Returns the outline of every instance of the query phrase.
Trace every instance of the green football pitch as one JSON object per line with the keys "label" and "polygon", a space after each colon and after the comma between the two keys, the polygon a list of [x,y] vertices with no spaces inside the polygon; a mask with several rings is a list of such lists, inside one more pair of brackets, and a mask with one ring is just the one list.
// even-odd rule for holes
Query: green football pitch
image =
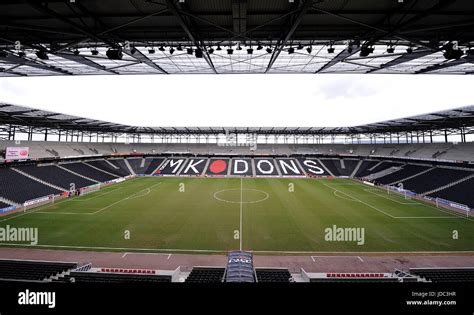
{"label": "green football pitch", "polygon": [[[413,200],[408,199],[348,179],[204,178],[149,177],[132,179],[80,197],[67,199],[26,212],[16,213],[0,219],[0,227],[28,227],[38,228],[38,245],[4,242],[0,246],[24,246],[78,250],[174,252],[222,252],[239,249],[273,253],[308,252],[417,252],[474,251],[474,219]],[[364,239],[362,243],[347,239],[341,240],[328,238],[328,232],[339,229],[363,229]]]}

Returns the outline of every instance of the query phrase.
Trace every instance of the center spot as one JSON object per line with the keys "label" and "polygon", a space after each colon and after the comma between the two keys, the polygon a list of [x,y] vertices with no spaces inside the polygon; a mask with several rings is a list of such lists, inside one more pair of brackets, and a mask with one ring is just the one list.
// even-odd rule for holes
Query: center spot
{"label": "center spot", "polygon": [[[226,189],[218,191],[214,193],[214,198],[220,201],[230,203],[238,203],[238,204],[242,202],[243,204],[250,203],[255,203],[262,202],[269,198],[269,194],[264,191],[255,189],[245,189],[235,188],[233,189]],[[242,200],[241,197],[241,192],[242,194]]]}

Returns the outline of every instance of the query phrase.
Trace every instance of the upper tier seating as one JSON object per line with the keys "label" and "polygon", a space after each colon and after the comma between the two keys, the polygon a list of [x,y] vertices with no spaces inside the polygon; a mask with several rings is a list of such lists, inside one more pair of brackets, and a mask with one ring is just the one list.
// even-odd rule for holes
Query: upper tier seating
{"label": "upper tier seating", "polygon": [[61,164],[61,166],[81,175],[82,175],[100,182],[106,182],[118,178],[115,176],[113,176],[103,172],[95,169],[83,163],[77,162],[79,163],[75,163]]}
{"label": "upper tier seating", "polygon": [[169,144],[137,143],[126,144],[122,143],[108,143],[70,142],[66,143],[34,141],[22,141],[18,144],[13,141],[1,141],[0,146],[0,151],[6,147],[23,146],[30,148],[30,158],[54,157],[58,155],[62,157],[78,156],[87,155],[131,154],[136,153],[151,154],[174,153],[186,153],[206,155],[219,153],[226,154],[246,154],[250,155],[257,154],[269,155],[276,154],[286,155],[297,154],[320,154],[324,155],[331,154],[339,154],[359,156],[367,156],[372,155],[396,157],[406,157],[426,159],[436,159],[474,161],[474,143],[461,143],[455,144],[451,143],[387,144],[264,144],[258,144],[256,152],[247,147],[225,147],[214,144],[197,143],[183,144]]}
{"label": "upper tier seating", "polygon": [[71,190],[71,184],[74,184],[75,189],[90,186],[96,184],[96,183],[79,176],[73,174],[55,166],[54,165],[44,166],[27,165],[16,167],[20,170],[26,173],[42,180],[49,183],[67,190]]}
{"label": "upper tier seating", "polygon": [[430,167],[426,166],[416,165],[407,164],[403,166],[403,169],[379,178],[377,178],[376,182],[385,185],[392,184],[409,177],[419,173],[430,168]]}
{"label": "upper tier seating", "polygon": [[8,168],[0,168],[0,196],[18,203],[23,203],[27,201],[54,194],[59,194],[62,192],[51,187],[38,182]]}
{"label": "upper tier seating", "polygon": [[413,268],[415,269],[410,269],[410,273],[426,279],[430,281],[439,283],[440,282],[474,282],[474,268],[420,268]]}
{"label": "upper tier seating", "polygon": [[0,280],[28,280],[41,281],[49,279],[51,277],[69,270],[77,268],[77,263],[48,262],[36,261],[8,260],[0,260]]}
{"label": "upper tier seating", "polygon": [[259,282],[279,282],[288,283],[293,281],[290,273],[288,269],[269,269],[257,268],[259,269],[255,269],[258,283]]}
{"label": "upper tier seating", "polygon": [[460,170],[445,168],[436,168],[421,175],[403,182],[403,185],[405,189],[413,191],[419,194],[424,193],[448,184],[455,181],[472,174],[471,171]]}
{"label": "upper tier seating", "polygon": [[224,276],[225,272],[225,268],[202,267],[194,267],[191,272],[186,279],[186,282],[193,283],[219,283],[223,281]]}
{"label": "upper tier seating", "polygon": [[474,182],[474,178],[465,181],[437,192],[428,195],[432,197],[437,197],[448,200],[463,204],[469,206],[470,208],[474,208],[474,196],[473,192]]}
{"label": "upper tier seating", "polygon": [[70,282],[81,283],[134,283],[138,282],[143,283],[156,283],[171,282],[172,277],[167,275],[160,275],[134,274],[116,273],[94,272],[77,272],[75,271],[70,273],[68,277]]}

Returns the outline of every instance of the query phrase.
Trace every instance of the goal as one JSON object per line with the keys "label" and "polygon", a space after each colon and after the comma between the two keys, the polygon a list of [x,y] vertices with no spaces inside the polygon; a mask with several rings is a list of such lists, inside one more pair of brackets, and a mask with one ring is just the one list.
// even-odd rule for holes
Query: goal
{"label": "goal", "polygon": [[89,194],[100,190],[101,188],[101,184],[99,183],[94,185],[82,188],[79,190],[79,194],[80,196]]}

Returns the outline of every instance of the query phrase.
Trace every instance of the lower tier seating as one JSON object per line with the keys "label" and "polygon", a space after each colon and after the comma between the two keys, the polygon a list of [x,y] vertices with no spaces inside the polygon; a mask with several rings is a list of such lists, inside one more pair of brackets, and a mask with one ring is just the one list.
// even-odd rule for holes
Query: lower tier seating
{"label": "lower tier seating", "polygon": [[152,174],[155,170],[164,160],[165,159],[159,158],[155,158],[151,160],[149,165],[145,172],[145,174],[147,174],[152,175]]}
{"label": "lower tier seating", "polygon": [[256,271],[257,281],[263,283],[268,282],[270,282],[275,283],[273,282],[287,283],[292,282],[292,277],[288,269],[259,269],[261,268],[254,270]]}
{"label": "lower tier seating", "polygon": [[81,188],[89,186],[96,184],[95,182],[91,181],[79,176],[73,174],[55,166],[54,165],[44,166],[26,165],[28,166],[24,166],[18,167],[21,171],[47,182],[67,190],[70,190],[72,183],[77,188]]}
{"label": "lower tier seating", "polygon": [[437,197],[448,200],[463,204],[469,206],[470,208],[474,208],[474,196],[473,192],[474,182],[474,178],[470,179],[453,186],[447,188],[429,195],[431,197]]}
{"label": "lower tier seating", "polygon": [[193,283],[219,283],[223,281],[224,276],[225,272],[225,268],[198,267],[194,267],[191,272],[187,277],[186,282]]}
{"label": "lower tier seating", "polygon": [[[147,158],[128,158],[127,160],[132,168],[136,174],[145,174],[153,159]],[[156,170],[156,168],[159,164],[155,167]],[[143,164],[143,168],[142,166]]]}
{"label": "lower tier seating", "polygon": [[425,269],[419,268],[410,269],[410,273],[426,279],[433,282],[474,282],[474,268],[429,268]]}
{"label": "lower tier seating", "polygon": [[85,176],[94,180],[101,182],[106,182],[118,178],[115,176],[113,176],[93,168],[83,163],[78,162],[80,163],[75,163],[61,164],[61,166],[81,175]]}
{"label": "lower tier seating", "polygon": [[69,282],[82,283],[137,283],[135,282],[144,283],[156,283],[171,282],[171,276],[163,275],[148,275],[130,274],[114,273],[92,272],[71,272],[69,276]]}
{"label": "lower tier seating", "polygon": [[25,280],[42,281],[48,279],[53,276],[57,275],[69,270],[77,268],[77,263],[71,263],[51,262],[33,261],[8,260],[0,260],[0,280]]}
{"label": "lower tier seating", "polygon": [[0,196],[17,203],[22,203],[26,201],[50,195],[55,194],[60,194],[60,191],[49,186],[43,184],[23,175],[8,168],[0,168]]}
{"label": "lower tier seating", "polygon": [[1,201],[0,202],[0,209],[6,208],[10,206],[10,205],[5,203]]}
{"label": "lower tier seating", "polygon": [[406,164],[408,165],[404,165],[402,169],[400,170],[377,179],[376,182],[385,185],[392,184],[409,177],[419,173],[425,170],[429,169],[429,166],[414,165]]}
{"label": "lower tier seating", "polygon": [[97,161],[93,161],[87,162],[87,163],[94,166],[107,172],[115,175],[119,177],[123,177],[129,175],[129,172],[123,171],[123,170],[119,168],[115,168],[106,161],[104,160],[95,160]]}
{"label": "lower tier seating", "polygon": [[421,194],[429,191],[443,186],[468,176],[468,175],[472,174],[472,171],[468,171],[455,169],[445,168],[436,168],[434,169],[414,178],[408,180],[403,182],[404,188],[415,192]]}

